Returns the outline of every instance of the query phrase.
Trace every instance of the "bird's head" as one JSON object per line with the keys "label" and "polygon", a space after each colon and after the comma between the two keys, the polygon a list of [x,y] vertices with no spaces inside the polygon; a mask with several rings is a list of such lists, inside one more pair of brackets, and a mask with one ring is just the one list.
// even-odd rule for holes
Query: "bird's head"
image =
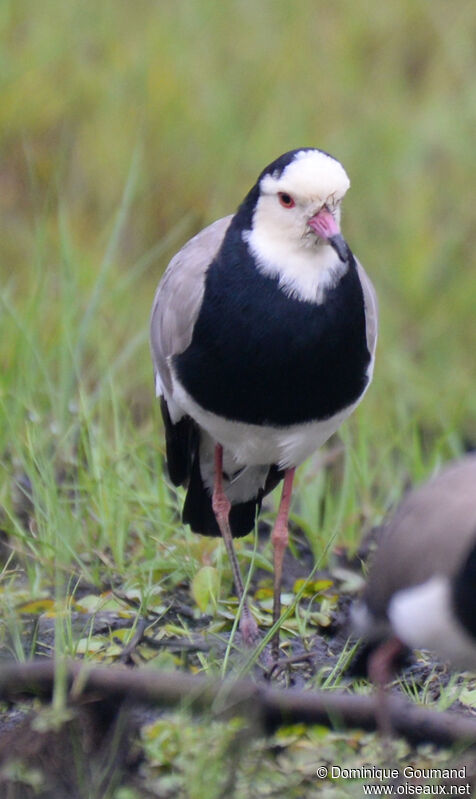
{"label": "bird's head", "polygon": [[331,244],[342,262],[347,259],[347,246],[340,231],[341,202],[350,185],[349,179],[341,163],[331,156],[317,149],[301,149],[286,153],[264,169],[250,195],[253,200],[251,227],[252,247],[258,255],[263,254],[263,258],[273,260],[273,253],[296,253],[304,249],[315,251]]}

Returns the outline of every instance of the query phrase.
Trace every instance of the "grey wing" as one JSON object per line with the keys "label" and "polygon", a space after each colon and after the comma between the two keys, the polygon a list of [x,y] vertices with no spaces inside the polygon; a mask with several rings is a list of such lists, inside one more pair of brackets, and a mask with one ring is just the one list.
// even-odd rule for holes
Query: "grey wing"
{"label": "grey wing", "polygon": [[156,394],[170,397],[172,392],[172,380],[170,368],[171,357],[184,351],[191,342],[194,324],[199,314],[204,291],[206,271],[218,251],[233,216],[227,216],[211,224],[187,242],[184,246],[171,260],[158,287],[152,308],[150,324],[150,340],[156,384]]}
{"label": "grey wing", "polygon": [[366,328],[367,346],[372,357],[374,357],[376,348],[378,333],[378,304],[376,292],[370,279],[360,263],[356,258],[357,269],[361,284],[364,296],[366,323]]}

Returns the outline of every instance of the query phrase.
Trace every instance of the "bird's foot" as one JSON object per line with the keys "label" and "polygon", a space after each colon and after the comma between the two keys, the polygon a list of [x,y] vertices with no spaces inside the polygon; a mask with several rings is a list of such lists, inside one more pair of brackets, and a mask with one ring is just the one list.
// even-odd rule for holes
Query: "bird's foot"
{"label": "bird's foot", "polygon": [[[377,728],[382,739],[388,741],[392,738],[394,731],[389,704],[389,691],[388,687],[394,677],[395,666],[397,659],[402,653],[404,646],[398,637],[392,637],[377,648],[370,656],[368,664],[368,676],[376,687],[376,712]],[[390,751],[389,744],[386,751]]]}
{"label": "bird's foot", "polygon": [[299,653],[301,654],[285,656],[281,658],[273,658],[273,661],[265,675],[267,680],[277,679],[284,674],[286,679],[290,679],[293,665],[312,662],[314,656],[310,653]]}
{"label": "bird's foot", "polygon": [[247,647],[252,648],[258,643],[260,637],[258,625],[248,608],[244,608],[240,619],[239,626],[240,631],[243,642]]}

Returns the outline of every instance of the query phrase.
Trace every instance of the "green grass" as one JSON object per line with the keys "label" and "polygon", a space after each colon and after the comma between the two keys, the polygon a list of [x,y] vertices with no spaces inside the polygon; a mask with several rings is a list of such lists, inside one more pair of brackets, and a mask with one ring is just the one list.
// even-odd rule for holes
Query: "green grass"
{"label": "green grass", "polygon": [[[116,589],[146,611],[160,611],[173,588],[186,590],[201,567],[214,566],[220,588],[209,608],[218,632],[232,587],[230,571],[219,542],[194,537],[179,523],[177,497],[164,480],[162,429],[154,396],[147,338],[148,316],[156,284],[172,252],[205,223],[234,210],[264,165],[286,149],[313,143],[340,157],[353,181],[343,213],[343,231],[378,288],[381,329],[374,382],[363,403],[338,436],[345,446],[329,469],[320,469],[320,454],[300,469],[292,516],[305,532],[319,564],[324,565],[336,543],[355,550],[363,534],[380,521],[410,483],[423,480],[440,464],[476,441],[474,374],[476,284],[472,190],[476,180],[474,149],[476,99],[474,42],[476,13],[471,2],[438,0],[359,4],[241,0],[228,4],[210,0],[152,3],[145,0],[64,3],[4,0],[0,6],[2,50],[0,57],[0,271],[0,521],[16,554],[0,572],[0,593],[3,603],[2,639],[19,659],[30,655],[18,625],[18,602],[45,597],[57,600],[57,644],[73,655],[84,636],[70,625],[71,599],[79,584]],[[238,544],[243,564],[253,560],[253,541]],[[289,629],[304,630],[302,617],[293,609]],[[202,657],[202,667],[219,673],[223,665]],[[255,558],[270,559],[269,548]]]}

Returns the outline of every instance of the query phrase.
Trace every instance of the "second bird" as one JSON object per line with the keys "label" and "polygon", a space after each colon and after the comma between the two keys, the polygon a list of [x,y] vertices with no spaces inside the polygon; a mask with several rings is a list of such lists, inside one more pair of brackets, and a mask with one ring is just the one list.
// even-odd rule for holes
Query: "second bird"
{"label": "second bird", "polygon": [[[258,629],[243,595],[243,583],[231,539],[251,532],[264,496],[284,479],[282,496],[272,535],[274,551],[274,623],[279,619],[283,556],[288,542],[288,519],[295,468],[327,440],[360,402],[372,378],[377,332],[377,302],[372,284],[340,233],[341,202],[351,183],[340,162],[316,148],[289,151],[265,168],[235,214],[216,221],[189,241],[170,262],[156,293],[151,319],[151,340],[157,395],[161,397],[169,475],[174,484],[188,487],[182,517],[195,533],[223,536],[230,558],[238,597],[242,603],[241,631],[246,644],[255,641]],[[274,639],[274,655],[278,652],[279,638]]]}

